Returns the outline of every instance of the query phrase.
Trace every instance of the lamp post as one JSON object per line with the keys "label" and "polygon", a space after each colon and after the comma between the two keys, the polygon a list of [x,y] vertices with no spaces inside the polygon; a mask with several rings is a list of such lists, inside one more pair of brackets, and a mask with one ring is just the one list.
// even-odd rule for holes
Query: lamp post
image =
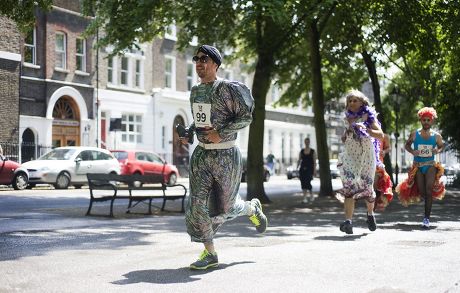
{"label": "lamp post", "polygon": [[395,184],[397,187],[398,183],[398,176],[399,172],[398,159],[398,147],[399,131],[398,133],[399,127],[399,122],[400,102],[400,93],[399,89],[396,85],[392,90],[391,94],[393,97],[394,105],[394,109],[396,118],[395,123],[395,134],[394,132],[395,140]]}

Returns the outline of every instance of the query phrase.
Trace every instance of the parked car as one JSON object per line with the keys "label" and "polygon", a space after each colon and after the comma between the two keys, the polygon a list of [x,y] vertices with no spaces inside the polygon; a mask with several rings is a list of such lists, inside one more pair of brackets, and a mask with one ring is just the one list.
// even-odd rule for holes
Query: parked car
{"label": "parked car", "polygon": [[294,164],[286,168],[287,179],[299,178],[299,169],[297,168],[297,164],[294,165]]}
{"label": "parked car", "polygon": [[147,151],[125,150],[111,150],[112,154],[118,159],[120,166],[122,175],[130,175],[137,174],[144,175],[155,174],[159,175],[163,174],[165,183],[169,185],[174,185],[177,181],[179,174],[178,170],[176,166],[168,163],[156,153]]}
{"label": "parked car", "polygon": [[332,178],[335,179],[340,177],[340,173],[337,166],[338,162],[338,160],[336,159],[332,159],[328,162],[330,162],[330,173]]}
{"label": "parked car", "polygon": [[59,147],[52,150],[36,160],[27,162],[21,165],[29,171],[29,188],[33,188],[36,184],[43,183],[51,184],[57,189],[67,189],[71,184],[76,188],[81,188],[82,185],[87,184],[86,173],[96,173],[107,174],[111,173],[120,174],[120,166],[118,160],[107,150],[94,147],[88,147],[75,146],[71,147]]}
{"label": "parked car", "polygon": [[22,190],[26,188],[28,184],[29,176],[27,169],[21,167],[19,163],[10,160],[2,155],[0,155],[0,185],[12,185],[15,190]]}
{"label": "parked car", "polygon": [[[263,176],[264,182],[268,182],[270,178],[271,174],[271,173],[268,167],[264,164],[263,169]],[[243,169],[242,173],[241,182],[246,182],[247,163],[247,161],[244,157],[243,159]]]}

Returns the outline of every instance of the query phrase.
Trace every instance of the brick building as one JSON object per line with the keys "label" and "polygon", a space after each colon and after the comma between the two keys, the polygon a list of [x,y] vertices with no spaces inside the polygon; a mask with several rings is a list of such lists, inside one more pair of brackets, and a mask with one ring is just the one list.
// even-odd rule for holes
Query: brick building
{"label": "brick building", "polygon": [[29,147],[23,147],[21,154],[23,162],[37,157],[50,148],[42,151],[35,146],[42,145],[52,147],[71,145],[95,145],[91,138],[95,137],[94,128],[94,88],[92,84],[93,73],[92,54],[93,38],[85,38],[81,35],[90,21],[80,14],[78,0],[69,1],[55,1],[52,10],[46,13],[40,11],[36,12],[36,23],[33,31],[24,38],[23,49],[23,57],[20,92],[20,126],[19,133],[22,143]]}
{"label": "brick building", "polygon": [[0,15],[0,90],[0,118],[0,142],[3,146],[5,153],[8,153],[6,143],[17,143],[19,139],[19,95],[20,77],[21,55],[21,41],[22,37],[15,23],[10,19]]}

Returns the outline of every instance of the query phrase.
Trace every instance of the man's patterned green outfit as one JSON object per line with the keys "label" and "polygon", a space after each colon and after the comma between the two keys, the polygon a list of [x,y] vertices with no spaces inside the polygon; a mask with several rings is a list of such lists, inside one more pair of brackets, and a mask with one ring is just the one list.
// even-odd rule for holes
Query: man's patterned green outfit
{"label": "man's patterned green outfit", "polygon": [[[238,193],[242,172],[242,163],[241,154],[238,148],[231,143],[237,139],[237,131],[246,127],[251,123],[254,101],[249,89],[241,83],[224,80],[217,80],[212,83],[195,85],[192,89],[190,99],[194,121],[190,129],[195,132],[200,143],[193,152],[190,165],[190,195],[188,199],[186,211],[186,220],[187,230],[193,242],[211,243],[218,229],[225,221],[233,219],[241,215],[251,215],[252,211],[250,203],[242,200]],[[213,144],[205,139],[206,131],[213,128],[217,130],[222,140],[219,144]]]}

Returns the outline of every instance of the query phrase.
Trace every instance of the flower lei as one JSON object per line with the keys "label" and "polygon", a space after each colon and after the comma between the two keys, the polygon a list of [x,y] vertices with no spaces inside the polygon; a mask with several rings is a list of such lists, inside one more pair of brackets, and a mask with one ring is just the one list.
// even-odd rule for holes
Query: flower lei
{"label": "flower lei", "polygon": [[[345,114],[347,119],[356,119],[361,117],[367,113],[367,119],[363,122],[352,122],[350,126],[355,134],[359,140],[365,137],[370,137],[372,142],[374,146],[374,150],[376,161],[377,166],[384,167],[384,164],[380,160],[379,156],[380,150],[380,141],[370,136],[368,132],[364,129],[370,128],[373,122],[376,121],[379,126],[381,125],[377,118],[377,114],[374,109],[368,106],[362,106],[356,113],[349,110],[347,110]],[[365,126],[365,128],[360,127],[358,125]]]}

